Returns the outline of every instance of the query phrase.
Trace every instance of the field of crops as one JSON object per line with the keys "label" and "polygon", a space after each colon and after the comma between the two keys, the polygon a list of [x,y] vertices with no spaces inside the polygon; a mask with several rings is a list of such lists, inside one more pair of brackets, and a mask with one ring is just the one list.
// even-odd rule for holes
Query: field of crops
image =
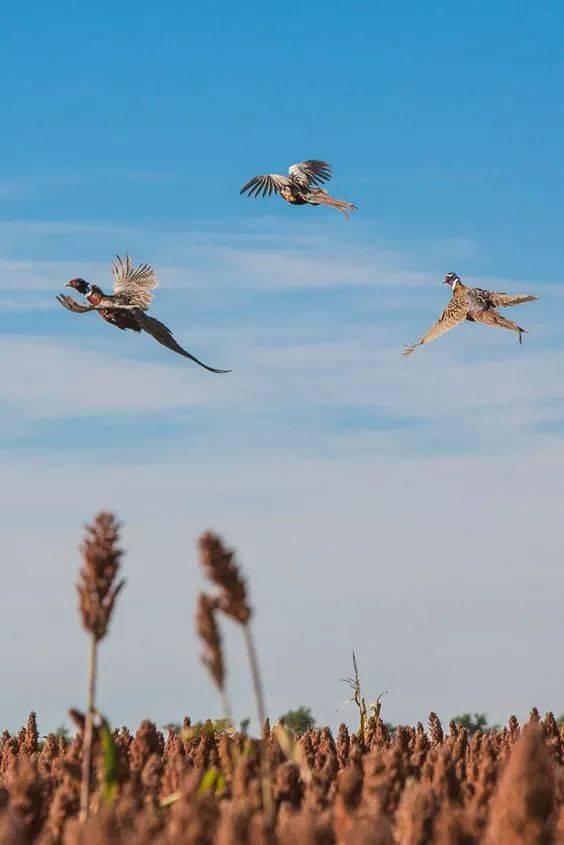
{"label": "field of crops", "polygon": [[[110,843],[159,843],[230,844],[329,845],[426,845],[556,845],[564,842],[564,732],[550,712],[543,719],[535,709],[522,727],[513,716],[506,727],[471,734],[453,721],[446,732],[433,712],[426,726],[391,728],[382,720],[379,701],[366,705],[355,660],[349,684],[358,715],[358,729],[352,733],[342,724],[335,736],[329,729],[310,729],[297,736],[282,723],[270,725],[266,715],[247,586],[234,556],[218,536],[208,533],[200,538],[198,558],[214,589],[197,597],[196,629],[203,648],[202,658],[219,693],[226,718],[192,725],[188,717],[165,735],[147,720],[133,734],[125,727],[114,731],[96,707],[97,645],[107,633],[122,588],[119,526],[111,514],[100,514],[86,532],[78,586],[80,618],[90,641],[89,696],[84,713],[73,711],[74,737],[50,735],[41,740],[34,712],[18,734],[3,733],[0,739],[0,845],[39,843],[46,845],[106,845]],[[241,627],[248,653],[262,735],[259,739],[233,727],[226,688],[220,622],[227,615]]]}
{"label": "field of crops", "polygon": [[[201,843],[352,843],[469,845],[480,842],[502,845],[564,842],[563,789],[563,737],[550,715],[540,721],[534,711],[530,722],[522,729],[514,718],[504,730],[468,737],[465,730],[453,726],[445,736],[437,718],[431,714],[429,729],[399,727],[391,738],[385,726],[367,720],[363,737],[342,727],[335,738],[328,729],[310,730],[296,740],[282,729],[267,729],[261,742],[209,723],[192,728],[186,719],[183,730],[164,737],[151,722],[144,722],[133,736],[125,727],[114,733],[115,769],[109,782],[102,737],[95,738],[90,818],[81,825],[78,821],[83,740],[80,731],[70,743],[49,736],[39,751],[34,715],[18,736],[3,735],[0,768],[0,806],[7,808],[0,818],[0,843],[13,843]],[[267,751],[272,805],[267,813],[263,807],[260,756],[261,747]]]}

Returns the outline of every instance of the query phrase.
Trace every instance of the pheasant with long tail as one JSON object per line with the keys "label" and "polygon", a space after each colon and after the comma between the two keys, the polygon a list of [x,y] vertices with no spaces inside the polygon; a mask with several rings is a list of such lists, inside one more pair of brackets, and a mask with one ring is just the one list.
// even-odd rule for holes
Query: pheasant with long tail
{"label": "pheasant with long tail", "polygon": [[332,168],[327,162],[316,160],[308,160],[289,166],[288,176],[276,174],[267,174],[254,177],[239,190],[242,195],[246,194],[250,197],[262,197],[276,193],[280,195],[285,201],[293,205],[326,205],[334,208],[344,215],[347,220],[350,213],[356,210],[356,206],[350,202],[338,200],[329,195],[327,191],[319,186],[329,181],[332,175]]}
{"label": "pheasant with long tail", "polygon": [[226,373],[231,371],[218,369],[209,366],[181,347],[174,338],[170,329],[157,319],[146,314],[153,297],[152,292],[159,284],[154,270],[149,264],[141,264],[135,268],[132,264],[127,253],[123,260],[119,255],[111,268],[114,281],[113,294],[105,294],[99,286],[90,284],[81,278],[73,278],[64,286],[73,288],[85,297],[88,304],[84,306],[71,296],[61,294],[56,297],[58,302],[69,311],[80,314],[96,311],[104,320],[120,329],[147,333],[165,347],[193,361],[208,371],[216,373]]}
{"label": "pheasant with long tail", "polygon": [[526,302],[537,300],[538,297],[525,294],[508,294],[501,292],[490,291],[475,287],[466,286],[455,273],[450,272],[446,275],[443,283],[449,285],[452,291],[451,299],[438,319],[419,342],[406,347],[403,355],[408,356],[419,346],[429,343],[456,326],[466,320],[504,329],[517,333],[521,345],[522,336],[526,331],[514,322],[501,315],[496,309],[500,307],[511,307]]}

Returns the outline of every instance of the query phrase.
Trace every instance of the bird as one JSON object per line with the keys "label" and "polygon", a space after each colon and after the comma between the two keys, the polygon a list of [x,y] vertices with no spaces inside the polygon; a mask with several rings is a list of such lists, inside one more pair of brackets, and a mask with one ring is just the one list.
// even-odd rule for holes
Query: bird
{"label": "bird", "polygon": [[89,305],[83,305],[71,296],[60,294],[56,296],[57,301],[70,312],[81,314],[96,311],[104,320],[120,329],[147,333],[165,347],[191,360],[210,372],[221,374],[231,372],[231,370],[216,369],[207,365],[181,347],[174,338],[170,329],[157,319],[145,313],[148,309],[153,297],[153,291],[159,284],[155,271],[149,264],[143,263],[135,267],[127,253],[124,258],[117,255],[112,267],[113,282],[113,294],[105,294],[101,288],[78,277],[68,281],[65,286],[72,288],[85,297]]}
{"label": "bird", "polygon": [[465,320],[482,323],[489,326],[502,328],[518,333],[519,344],[522,344],[522,335],[527,332],[514,322],[503,317],[496,309],[500,307],[510,307],[526,302],[538,300],[537,296],[522,294],[515,295],[485,290],[480,288],[464,285],[458,275],[452,271],[446,274],[443,284],[450,285],[452,292],[451,299],[442,313],[437,320],[420,341],[412,345],[406,346],[403,356],[408,356],[419,346],[429,343],[456,326]]}
{"label": "bird", "polygon": [[327,162],[316,160],[308,160],[291,165],[286,176],[275,174],[267,174],[254,177],[241,188],[240,194],[255,197],[270,195],[277,193],[287,202],[293,205],[327,205],[335,208],[344,215],[348,221],[350,213],[356,210],[356,206],[349,202],[338,200],[329,195],[327,191],[319,186],[329,181],[332,175],[332,168]]}

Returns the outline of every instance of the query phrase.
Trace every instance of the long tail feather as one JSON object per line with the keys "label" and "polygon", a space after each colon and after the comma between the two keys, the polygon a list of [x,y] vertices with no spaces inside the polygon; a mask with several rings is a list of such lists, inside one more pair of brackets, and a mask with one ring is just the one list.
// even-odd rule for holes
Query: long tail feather
{"label": "long tail feather", "polygon": [[315,204],[325,204],[335,208],[344,215],[347,220],[349,219],[349,214],[357,210],[357,208],[353,203],[338,200],[324,191],[319,191],[315,196]]}
{"label": "long tail feather", "polygon": [[139,309],[134,309],[133,312],[139,326],[161,344],[171,350],[191,360],[208,371],[215,373],[222,374],[231,372],[230,370],[216,369],[206,364],[180,346],[174,338],[169,328],[155,318],[148,315]]}

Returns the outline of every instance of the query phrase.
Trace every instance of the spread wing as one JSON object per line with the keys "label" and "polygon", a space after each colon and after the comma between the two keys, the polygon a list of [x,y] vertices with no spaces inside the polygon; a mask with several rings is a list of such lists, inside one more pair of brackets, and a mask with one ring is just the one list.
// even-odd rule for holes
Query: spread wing
{"label": "spread wing", "polygon": [[406,347],[403,356],[407,356],[411,354],[416,347],[430,342],[439,337],[466,319],[468,311],[468,305],[466,296],[453,296],[438,319],[421,340],[417,343]]}
{"label": "spread wing", "polygon": [[141,264],[136,267],[132,265],[130,258],[126,253],[124,260],[118,255],[112,267],[112,272],[114,280],[114,293],[121,295],[128,305],[136,306],[144,310],[148,308],[152,300],[153,296],[151,291],[157,287],[159,283],[153,268],[147,264]]}
{"label": "spread wing", "polygon": [[292,180],[301,186],[306,187],[323,184],[330,180],[332,175],[332,169],[330,165],[324,161],[314,160],[306,160],[306,161],[291,165],[289,169],[289,175]]}
{"label": "spread wing", "polygon": [[141,310],[136,309],[130,313],[134,314],[140,328],[151,335],[158,342],[167,348],[183,356],[188,358],[207,370],[216,373],[227,373],[232,371],[212,368],[204,363],[181,347],[174,338],[170,330],[160,321],[146,314]]}
{"label": "spread wing", "polygon": [[96,310],[93,306],[86,306],[79,303],[73,297],[66,295],[60,294],[56,296],[56,298],[60,305],[75,313],[84,313]]}
{"label": "spread wing", "polygon": [[501,292],[489,292],[490,299],[494,307],[511,307],[525,302],[534,301],[538,299],[536,296],[521,294],[512,295]]}
{"label": "spread wing", "polygon": [[246,194],[250,197],[269,196],[275,193],[279,193],[282,187],[286,187],[290,184],[290,180],[284,176],[276,174],[267,174],[256,176],[243,186],[240,191],[241,195]]}

